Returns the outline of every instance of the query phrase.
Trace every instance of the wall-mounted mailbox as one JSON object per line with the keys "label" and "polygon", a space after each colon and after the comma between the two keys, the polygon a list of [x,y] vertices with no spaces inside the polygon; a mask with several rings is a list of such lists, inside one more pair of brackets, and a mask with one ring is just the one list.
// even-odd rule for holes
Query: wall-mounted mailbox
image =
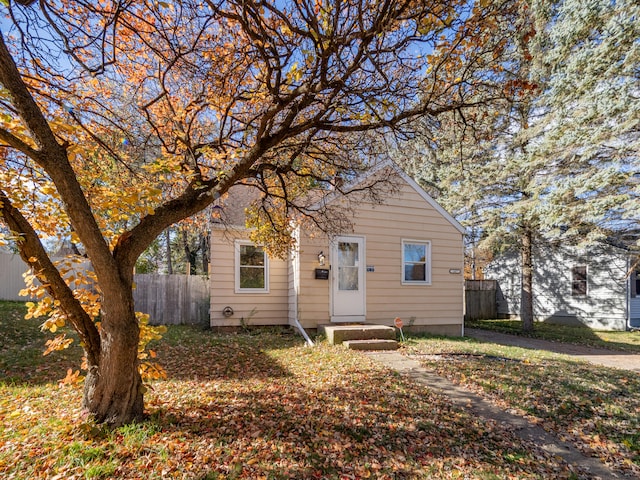
{"label": "wall-mounted mailbox", "polygon": [[315,279],[319,279],[328,280],[329,278],[329,269],[317,268],[315,270]]}

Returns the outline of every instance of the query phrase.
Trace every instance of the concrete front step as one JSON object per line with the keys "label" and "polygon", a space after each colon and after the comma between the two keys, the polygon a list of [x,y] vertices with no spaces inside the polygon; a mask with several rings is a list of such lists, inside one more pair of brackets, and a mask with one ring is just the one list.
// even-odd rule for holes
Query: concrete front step
{"label": "concrete front step", "polygon": [[354,350],[394,350],[398,349],[398,343],[396,340],[380,339],[371,339],[369,340],[348,340],[343,342],[343,344],[346,348]]}
{"label": "concrete front step", "polygon": [[325,335],[329,344],[340,344],[346,341],[355,340],[396,340],[396,331],[394,327],[379,325],[371,325],[359,324],[357,325],[319,325],[319,333]]}

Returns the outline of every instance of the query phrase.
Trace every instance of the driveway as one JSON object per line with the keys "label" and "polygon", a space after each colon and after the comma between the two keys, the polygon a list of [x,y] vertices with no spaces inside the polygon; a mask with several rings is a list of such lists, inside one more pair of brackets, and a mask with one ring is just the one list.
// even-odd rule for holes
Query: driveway
{"label": "driveway", "polygon": [[622,369],[640,372],[640,355],[618,351],[590,347],[524,337],[485,330],[469,328],[465,328],[465,336],[499,344],[539,350],[544,350],[571,356],[578,360],[589,362],[593,364]]}

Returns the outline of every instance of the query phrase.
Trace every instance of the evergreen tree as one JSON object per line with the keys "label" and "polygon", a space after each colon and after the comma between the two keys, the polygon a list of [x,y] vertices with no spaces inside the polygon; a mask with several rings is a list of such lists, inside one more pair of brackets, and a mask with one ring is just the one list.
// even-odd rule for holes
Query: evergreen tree
{"label": "evergreen tree", "polygon": [[492,103],[479,104],[472,113],[452,112],[435,123],[422,123],[422,135],[406,150],[405,163],[424,186],[439,197],[439,201],[471,229],[470,243],[492,248],[496,253],[517,246],[521,259],[521,316],[524,331],[533,329],[532,248],[543,236],[584,243],[601,239],[616,230],[637,230],[639,206],[638,202],[639,80],[639,7],[630,1],[612,3],[602,0],[565,0],[558,2],[535,2],[530,8],[522,6],[510,40],[501,58],[504,97]]}
{"label": "evergreen tree", "polygon": [[538,52],[536,67],[541,77],[546,78],[545,87],[537,102],[538,108],[544,111],[544,118],[539,127],[542,135],[532,148],[549,160],[543,220],[546,230],[577,242],[588,242],[601,239],[612,234],[637,229],[640,212],[638,177],[640,173],[639,149],[640,145],[640,4],[633,0],[610,1],[604,0],[563,0],[544,10],[539,8],[539,32],[535,41]]}

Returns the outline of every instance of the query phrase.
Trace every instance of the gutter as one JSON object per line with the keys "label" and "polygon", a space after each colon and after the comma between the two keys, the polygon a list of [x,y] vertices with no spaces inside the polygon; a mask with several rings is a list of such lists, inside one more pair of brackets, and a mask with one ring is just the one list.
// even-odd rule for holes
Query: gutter
{"label": "gutter", "polygon": [[298,329],[306,341],[308,346],[315,346],[314,342],[312,341],[300,323],[297,317],[296,316],[293,320],[293,322],[294,326]]}

